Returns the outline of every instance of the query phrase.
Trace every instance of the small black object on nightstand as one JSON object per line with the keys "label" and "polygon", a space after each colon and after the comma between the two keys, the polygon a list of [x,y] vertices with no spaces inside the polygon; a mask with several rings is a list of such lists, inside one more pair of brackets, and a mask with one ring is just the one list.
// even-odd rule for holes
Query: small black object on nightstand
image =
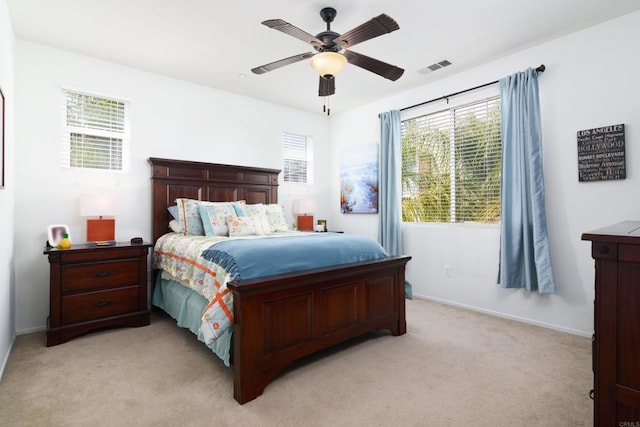
{"label": "small black object on nightstand", "polygon": [[140,237],[135,237],[130,240],[131,244],[141,244],[143,243],[143,239]]}

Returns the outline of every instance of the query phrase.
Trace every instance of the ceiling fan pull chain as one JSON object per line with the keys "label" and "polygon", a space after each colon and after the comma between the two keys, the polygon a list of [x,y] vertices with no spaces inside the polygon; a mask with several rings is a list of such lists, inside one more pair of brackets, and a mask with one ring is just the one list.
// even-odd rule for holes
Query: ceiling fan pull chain
{"label": "ceiling fan pull chain", "polygon": [[330,113],[330,96],[325,96],[324,98],[323,113],[326,113],[329,117]]}

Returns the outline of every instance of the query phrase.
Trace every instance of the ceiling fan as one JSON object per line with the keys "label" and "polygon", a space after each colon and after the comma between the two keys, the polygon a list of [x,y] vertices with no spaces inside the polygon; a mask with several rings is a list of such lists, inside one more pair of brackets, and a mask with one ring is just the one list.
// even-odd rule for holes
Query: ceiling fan
{"label": "ceiling fan", "polygon": [[348,49],[357,44],[379,36],[399,29],[397,22],[386,14],[382,14],[341,35],[331,30],[330,26],[337,13],[334,8],[327,7],[320,10],[320,16],[326,24],[326,31],[321,32],[314,36],[281,19],[272,19],[261,22],[266,26],[292,36],[312,45],[316,52],[303,53],[254,68],[250,71],[256,74],[262,74],[309,58],[311,65],[320,75],[319,82],[319,97],[327,96],[335,94],[335,75],[348,63],[352,64],[395,82],[404,73],[403,69],[353,51]]}

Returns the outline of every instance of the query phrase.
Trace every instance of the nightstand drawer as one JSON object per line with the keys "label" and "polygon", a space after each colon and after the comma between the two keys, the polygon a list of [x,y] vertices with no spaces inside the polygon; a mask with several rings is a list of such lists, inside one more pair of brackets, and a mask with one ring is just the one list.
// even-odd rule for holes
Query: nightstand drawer
{"label": "nightstand drawer", "polygon": [[61,266],[61,288],[62,292],[69,292],[94,289],[102,289],[135,285],[139,283],[139,262],[137,258],[132,260],[78,264],[69,264]]}
{"label": "nightstand drawer", "polygon": [[61,302],[62,310],[62,324],[69,324],[77,322],[93,320],[137,311],[139,306],[139,287],[130,287],[121,289],[93,292],[73,295],[63,296]]}

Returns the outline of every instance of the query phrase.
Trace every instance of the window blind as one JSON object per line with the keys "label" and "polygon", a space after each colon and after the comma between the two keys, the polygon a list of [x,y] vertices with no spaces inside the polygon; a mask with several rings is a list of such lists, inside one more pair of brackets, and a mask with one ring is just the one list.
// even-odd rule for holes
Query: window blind
{"label": "window blind", "polygon": [[310,137],[289,133],[285,132],[282,137],[283,155],[284,166],[283,169],[283,178],[285,182],[301,183],[312,184],[313,169],[312,154],[312,142]]}
{"label": "window blind", "polygon": [[484,100],[402,121],[402,168],[403,220],[407,222],[463,222],[467,221],[491,223],[500,221],[500,187],[501,165],[500,120],[500,97],[493,97]]}
{"label": "window blind", "polygon": [[63,90],[62,120],[63,124],[62,147],[62,167],[114,170],[119,171],[123,170],[125,149],[128,142],[127,114],[127,102],[67,90]]}

